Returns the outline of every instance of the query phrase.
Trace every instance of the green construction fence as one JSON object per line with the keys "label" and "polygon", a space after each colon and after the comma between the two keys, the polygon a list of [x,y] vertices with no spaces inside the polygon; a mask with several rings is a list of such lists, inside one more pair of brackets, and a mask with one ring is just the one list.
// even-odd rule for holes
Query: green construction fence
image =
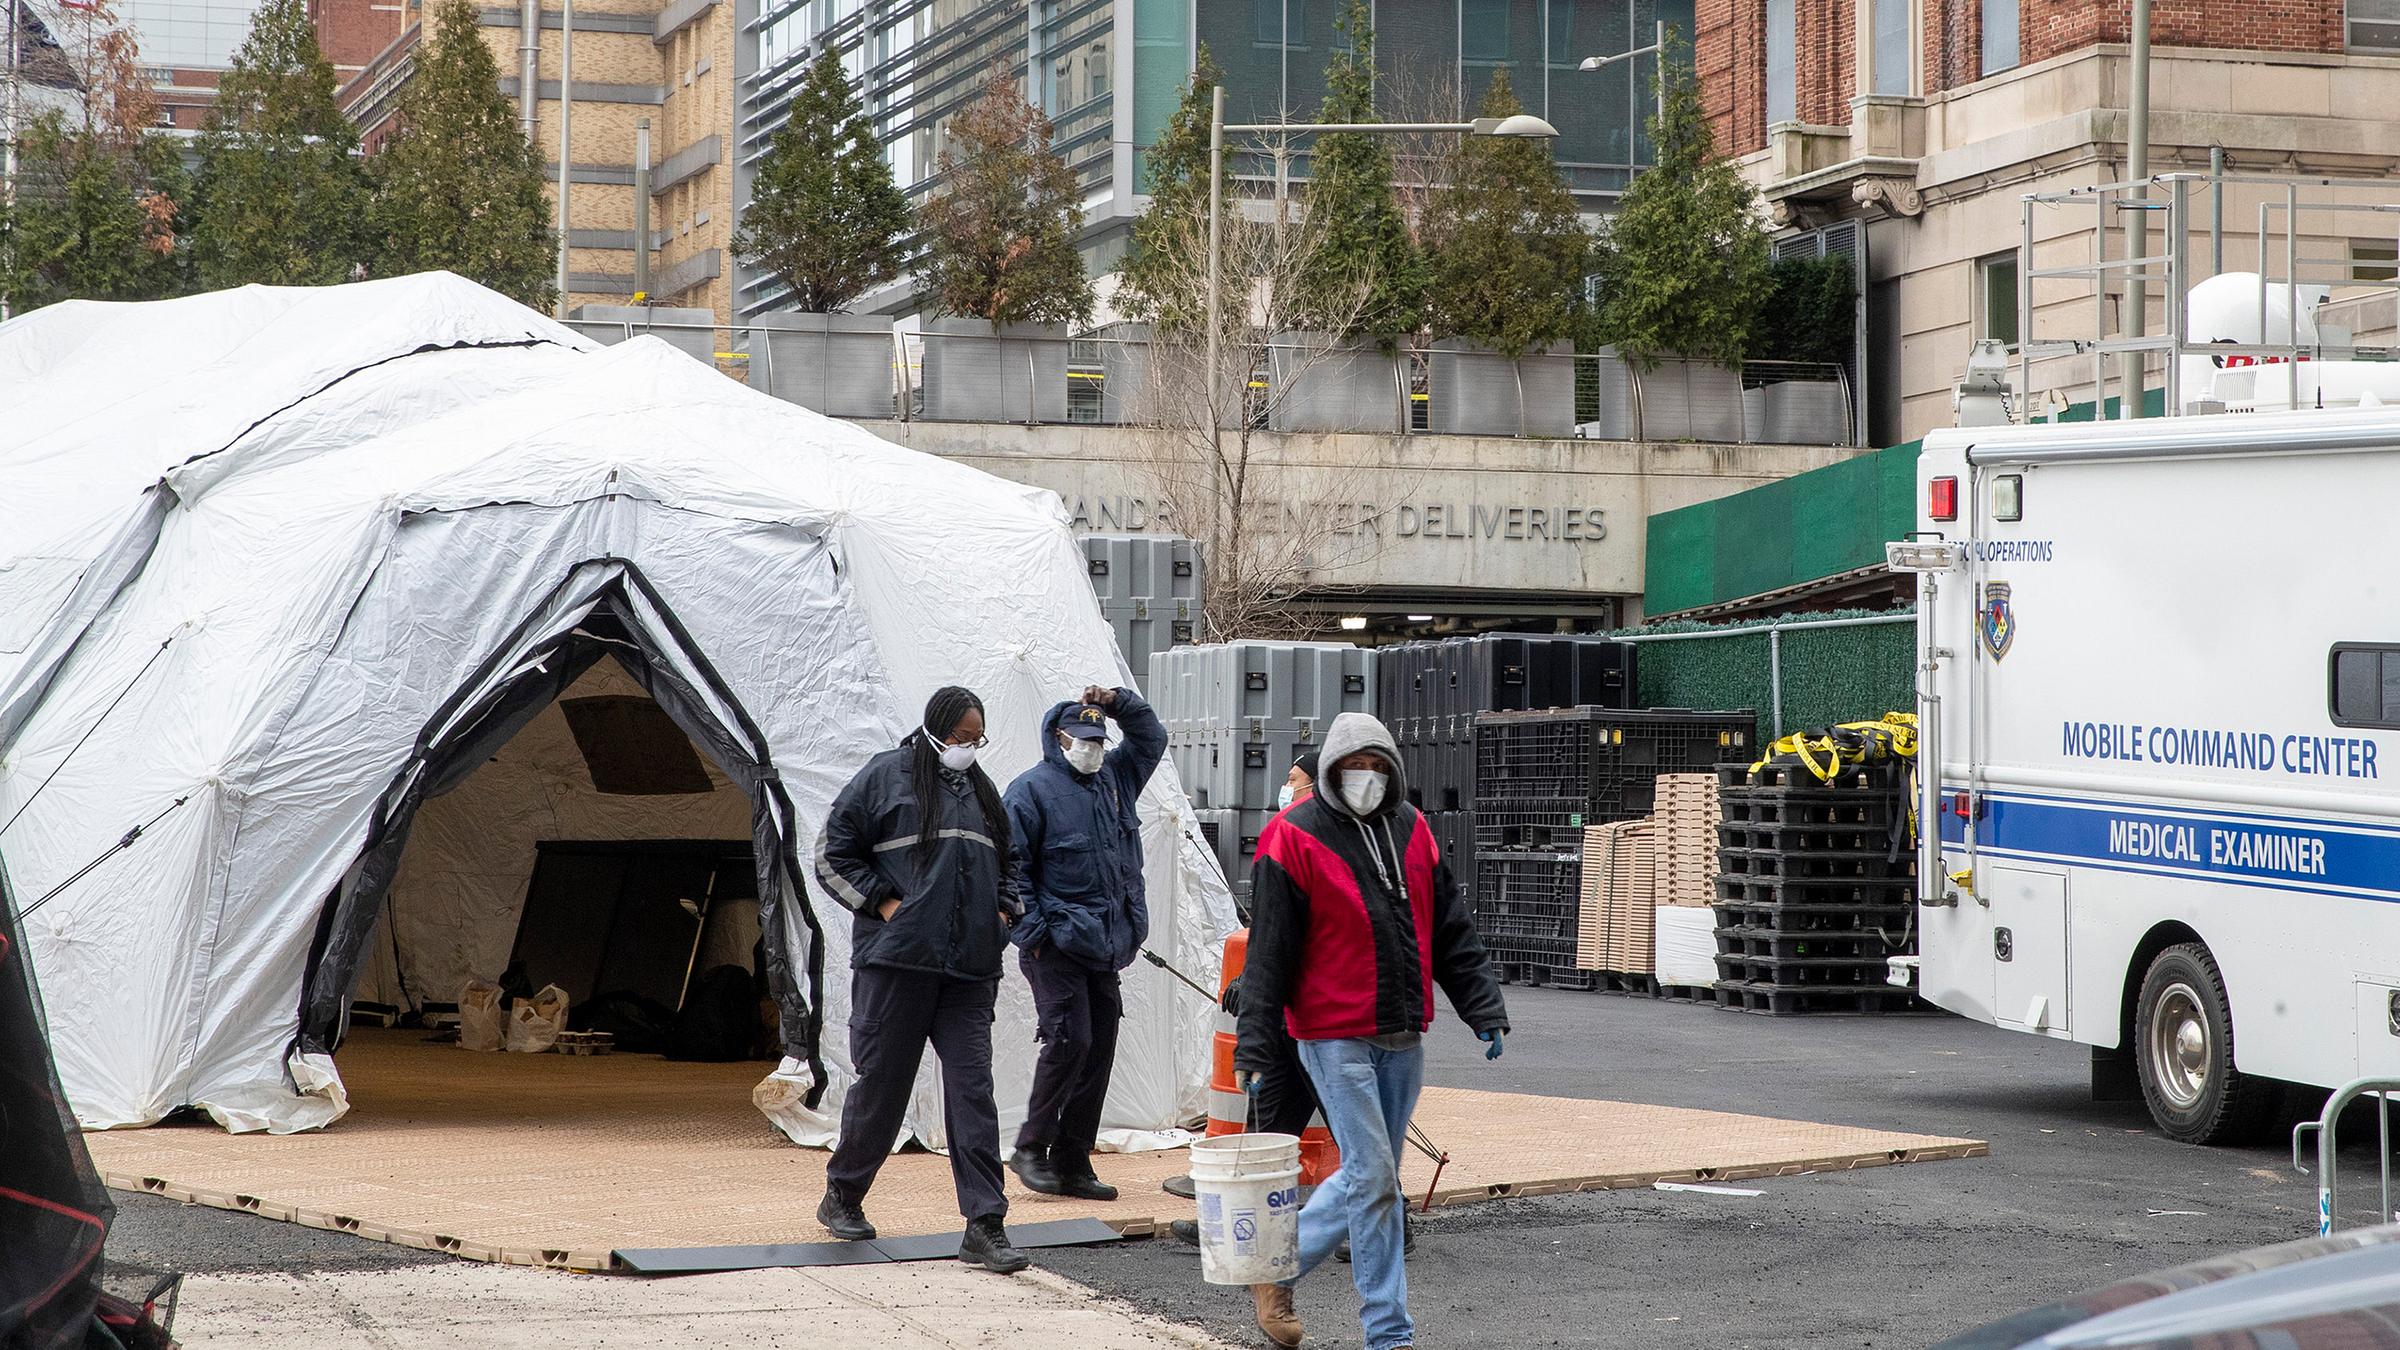
{"label": "green construction fence", "polygon": [[1756,708],[1762,736],[1776,737],[1793,731],[1914,711],[1914,610],[1897,611],[1851,611],[1722,625],[1675,621],[1615,634],[1637,643],[1638,706],[1707,709]]}

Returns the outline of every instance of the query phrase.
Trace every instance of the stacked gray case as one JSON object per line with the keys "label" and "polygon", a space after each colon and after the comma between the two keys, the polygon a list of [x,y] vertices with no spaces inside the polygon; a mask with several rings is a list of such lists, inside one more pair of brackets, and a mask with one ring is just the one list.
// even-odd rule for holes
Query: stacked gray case
{"label": "stacked gray case", "polygon": [[1091,584],[1139,689],[1157,705],[1152,675],[1154,654],[1193,643],[1199,619],[1203,579],[1197,544],[1185,537],[1153,534],[1095,534],[1082,537]]}
{"label": "stacked gray case", "polygon": [[1375,651],[1338,643],[1286,643],[1254,641],[1174,649],[1154,656],[1149,694],[1167,725],[1171,755],[1196,809],[1271,813],[1293,760],[1321,744],[1334,716],[1345,711],[1374,711]]}

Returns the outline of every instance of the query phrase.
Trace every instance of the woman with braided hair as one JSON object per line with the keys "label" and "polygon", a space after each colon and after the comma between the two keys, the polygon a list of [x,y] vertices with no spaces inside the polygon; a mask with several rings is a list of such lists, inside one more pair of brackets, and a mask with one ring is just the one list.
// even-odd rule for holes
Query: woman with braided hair
{"label": "woman with braided hair", "polygon": [[930,1042],[942,1068],[946,1130],[959,1209],[967,1221],[959,1259],[1003,1274],[1031,1264],[1008,1240],[992,1063],[992,1028],[1008,928],[1023,914],[1009,824],[1000,795],[975,757],[985,743],[984,705],[970,690],[950,685],[932,695],[919,728],[868,762],[837,796],[820,839],[814,866],[820,885],[853,913],[851,1055],[857,1081],[850,1087],[817,1221],[838,1238],[863,1241],[877,1236],[862,1202],[897,1139],[925,1046]]}

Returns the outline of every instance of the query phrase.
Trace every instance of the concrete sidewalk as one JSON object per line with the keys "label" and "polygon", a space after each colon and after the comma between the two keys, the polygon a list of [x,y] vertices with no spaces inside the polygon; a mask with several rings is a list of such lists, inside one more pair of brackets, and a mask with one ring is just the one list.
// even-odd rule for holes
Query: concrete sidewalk
{"label": "concrete sidewalk", "polygon": [[599,1277],[481,1263],[451,1262],[393,1270],[200,1276],[188,1280],[175,1330],[191,1350],[252,1349],[516,1350],[520,1347],[657,1350],[734,1345],[882,1350],[1073,1346],[1078,1350],[1224,1350],[1225,1342],[1103,1298],[1081,1285],[1038,1268],[1009,1278],[947,1262],[767,1271],[671,1278]]}

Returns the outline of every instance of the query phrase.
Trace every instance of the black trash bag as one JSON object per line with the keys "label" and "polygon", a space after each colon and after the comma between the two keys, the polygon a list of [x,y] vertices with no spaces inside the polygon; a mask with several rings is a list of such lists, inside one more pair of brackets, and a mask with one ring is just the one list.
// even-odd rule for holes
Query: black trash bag
{"label": "black trash bag", "polygon": [[569,1026],[571,1030],[606,1032],[613,1037],[613,1050],[635,1054],[655,1054],[664,1052],[675,1016],[672,1011],[656,1001],[631,991],[610,991],[570,1009]]}
{"label": "black trash bag", "polygon": [[701,1062],[731,1062],[751,1059],[760,1018],[757,981],[749,969],[728,963],[712,969],[695,982],[671,1028],[665,1053],[668,1059]]}
{"label": "black trash bag", "polygon": [[72,1114],[58,1088],[41,1007],[4,868],[0,870],[0,1142],[0,1287],[0,1346],[10,1350],[67,1350],[85,1345],[94,1322],[104,1243],[114,1208],[92,1166]]}

